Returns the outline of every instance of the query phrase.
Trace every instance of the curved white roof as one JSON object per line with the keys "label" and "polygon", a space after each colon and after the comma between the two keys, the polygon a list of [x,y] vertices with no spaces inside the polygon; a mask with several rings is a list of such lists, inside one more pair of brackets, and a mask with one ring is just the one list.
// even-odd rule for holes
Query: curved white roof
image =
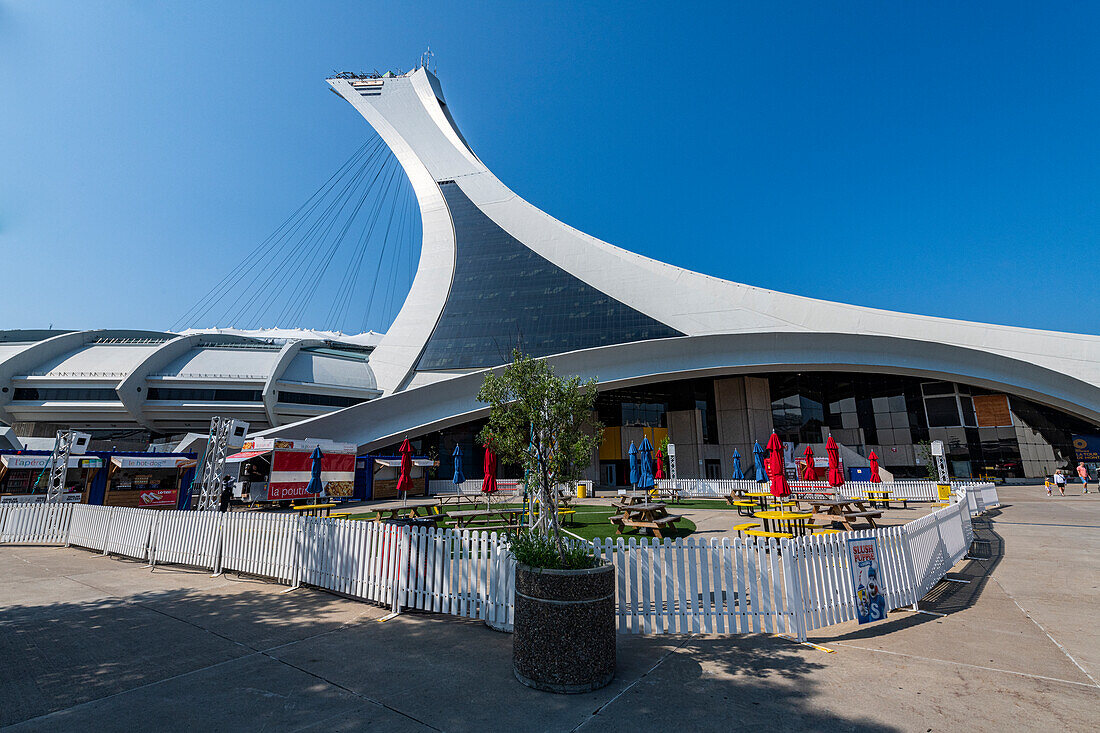
{"label": "curved white roof", "polygon": [[217,347],[201,345],[192,349],[158,370],[151,376],[201,380],[212,379],[232,379],[265,380],[271,375],[279,359],[281,349],[277,345],[270,348],[254,348],[223,346]]}
{"label": "curved white roof", "polygon": [[207,429],[211,416],[222,415],[246,420],[259,429],[330,411],[378,396],[368,358],[379,334],[360,334],[348,340],[336,333],[284,329],[243,332],[236,329],[204,329],[184,333],[114,330],[86,331],[0,331],[0,421],[47,421],[85,429],[143,427],[159,432]]}

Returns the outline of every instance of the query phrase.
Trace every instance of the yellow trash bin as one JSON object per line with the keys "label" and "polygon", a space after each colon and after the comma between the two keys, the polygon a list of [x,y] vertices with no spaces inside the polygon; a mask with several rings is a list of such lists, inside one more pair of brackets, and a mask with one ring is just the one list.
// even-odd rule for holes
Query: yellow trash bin
{"label": "yellow trash bin", "polygon": [[577,486],[576,491],[577,497],[582,499],[587,497],[587,486],[582,484]]}

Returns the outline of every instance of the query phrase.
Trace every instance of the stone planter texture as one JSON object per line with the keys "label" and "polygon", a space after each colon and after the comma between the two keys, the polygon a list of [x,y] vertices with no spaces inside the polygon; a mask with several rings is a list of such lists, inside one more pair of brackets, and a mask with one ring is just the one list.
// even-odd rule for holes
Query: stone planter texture
{"label": "stone planter texture", "polygon": [[613,564],[582,570],[551,570],[516,564],[513,648],[513,666],[516,677],[524,684],[537,689],[560,693],[582,693],[601,688],[613,680],[616,664],[615,591],[615,574]]}

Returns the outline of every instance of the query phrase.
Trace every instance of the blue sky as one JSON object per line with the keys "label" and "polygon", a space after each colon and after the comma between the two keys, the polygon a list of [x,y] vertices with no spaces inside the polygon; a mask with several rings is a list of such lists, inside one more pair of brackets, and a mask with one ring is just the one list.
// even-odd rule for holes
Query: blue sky
{"label": "blue sky", "polygon": [[[168,327],[327,179],[372,133],[351,107],[328,92],[323,79],[334,70],[409,69],[430,43],[450,108],[474,150],[506,184],[559,219],[612,243],[692,269],[764,287],[876,307],[1057,330],[1100,333],[1100,167],[1098,6],[1024,3],[466,3],[52,2],[0,3],[0,249],[5,261],[0,328]],[[216,324],[384,329],[398,302],[329,323],[330,303],[308,308],[297,323]],[[398,267],[393,285],[408,288],[408,267]]]}

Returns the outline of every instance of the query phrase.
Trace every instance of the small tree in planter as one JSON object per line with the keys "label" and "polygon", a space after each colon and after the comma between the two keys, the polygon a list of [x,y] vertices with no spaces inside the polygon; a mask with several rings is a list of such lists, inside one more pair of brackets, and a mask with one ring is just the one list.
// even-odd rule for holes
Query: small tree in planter
{"label": "small tree in planter", "polygon": [[590,546],[567,544],[563,539],[558,516],[558,486],[576,483],[598,445],[603,427],[591,420],[595,398],[595,381],[556,377],[548,363],[513,352],[513,361],[498,374],[488,373],[477,397],[490,405],[489,421],[479,437],[506,462],[522,465],[533,486],[535,504],[531,526],[516,533],[510,544],[517,561],[513,649],[513,668],[518,679],[529,686],[556,692],[585,692],[604,686],[613,678],[615,662],[614,580],[613,567],[598,563]]}

